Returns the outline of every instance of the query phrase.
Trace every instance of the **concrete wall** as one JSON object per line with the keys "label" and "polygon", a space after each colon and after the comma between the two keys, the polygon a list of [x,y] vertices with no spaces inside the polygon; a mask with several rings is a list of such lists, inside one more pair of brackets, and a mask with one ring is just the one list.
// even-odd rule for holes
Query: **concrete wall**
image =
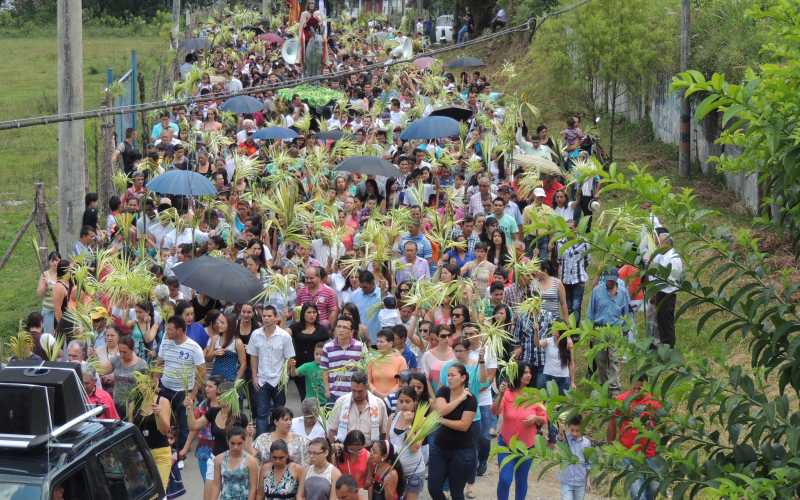
{"label": "concrete wall", "polygon": [[[649,120],[656,138],[664,143],[678,145],[680,137],[680,103],[677,95],[669,90],[670,78],[664,77],[651,90],[648,95],[642,98],[633,97],[626,93],[617,98],[617,112],[631,122]],[[691,123],[691,156],[694,164],[699,164],[703,174],[710,175],[715,173],[714,165],[708,161],[710,157],[720,155],[723,151],[729,155],[739,154],[736,150],[714,143],[719,136],[719,125],[717,116],[712,116],[700,122],[693,119]],[[736,193],[748,210],[755,214],[759,208],[760,201],[756,175],[736,174],[724,174],[726,186]],[[596,86],[598,95],[594,99],[601,108],[605,100],[603,86]]]}

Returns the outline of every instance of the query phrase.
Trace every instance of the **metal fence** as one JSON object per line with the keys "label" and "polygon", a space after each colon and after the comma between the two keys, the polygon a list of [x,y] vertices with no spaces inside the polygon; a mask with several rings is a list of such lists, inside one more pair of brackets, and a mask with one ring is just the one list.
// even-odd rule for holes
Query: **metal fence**
{"label": "metal fence", "polygon": [[[120,85],[122,93],[114,97],[113,106],[133,105],[137,104],[137,82],[138,66],[136,50],[132,50],[130,66],[129,70],[120,77],[119,77],[115,83],[112,69],[107,69],[107,83],[109,88],[116,83]],[[121,113],[115,116],[115,145],[125,139],[125,131],[128,127],[136,129],[137,123],[137,118],[135,112]]]}

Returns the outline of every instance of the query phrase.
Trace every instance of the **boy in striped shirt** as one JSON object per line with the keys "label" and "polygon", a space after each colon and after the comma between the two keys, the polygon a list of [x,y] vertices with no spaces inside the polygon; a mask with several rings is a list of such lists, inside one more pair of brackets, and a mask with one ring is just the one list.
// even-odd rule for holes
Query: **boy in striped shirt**
{"label": "boy in striped shirt", "polygon": [[353,372],[357,370],[356,363],[361,360],[364,354],[364,347],[363,343],[353,338],[354,332],[352,319],[341,316],[337,319],[334,334],[334,339],[327,342],[324,346],[320,362],[320,366],[323,371],[323,379],[325,394],[329,403],[334,402],[339,397],[350,392],[350,380]]}

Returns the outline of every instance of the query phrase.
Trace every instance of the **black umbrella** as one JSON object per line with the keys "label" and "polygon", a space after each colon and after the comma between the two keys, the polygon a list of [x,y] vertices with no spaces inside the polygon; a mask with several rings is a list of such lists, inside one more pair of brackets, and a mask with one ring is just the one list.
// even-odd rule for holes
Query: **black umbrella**
{"label": "black umbrella", "polygon": [[469,68],[485,66],[485,63],[479,59],[474,57],[465,57],[461,58],[458,58],[448,62],[445,66],[450,69],[463,68]]}
{"label": "black umbrella", "polygon": [[263,290],[263,286],[259,279],[248,270],[242,266],[225,259],[203,256],[180,264],[174,267],[174,273],[180,283],[190,287],[197,291],[217,300],[239,304],[248,303]]}
{"label": "black umbrella", "polygon": [[356,156],[348,158],[335,167],[337,171],[346,171],[371,175],[389,177],[398,177],[400,173],[399,169],[389,162],[381,158],[372,156]]}
{"label": "black umbrella", "polygon": [[321,141],[331,140],[336,141],[340,139],[344,136],[344,132],[340,130],[330,130],[332,131],[319,132],[314,134],[314,138]]}
{"label": "black umbrella", "polygon": [[242,28],[241,27],[242,31],[251,31],[258,35],[264,34],[264,30],[260,27],[256,26],[246,26]]}
{"label": "black umbrella", "polygon": [[211,42],[206,38],[189,38],[181,41],[180,43],[180,47],[188,51],[195,51],[201,49],[207,48]]}
{"label": "black umbrella", "polygon": [[446,107],[435,110],[431,112],[429,116],[443,116],[448,117],[454,119],[458,121],[466,121],[470,119],[473,114],[472,110],[464,108],[458,107]]}

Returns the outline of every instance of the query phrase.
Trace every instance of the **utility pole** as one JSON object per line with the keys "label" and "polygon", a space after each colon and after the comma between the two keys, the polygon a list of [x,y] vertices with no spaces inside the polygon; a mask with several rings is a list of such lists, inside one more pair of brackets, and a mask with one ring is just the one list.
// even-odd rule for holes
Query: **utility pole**
{"label": "utility pole", "polygon": [[[679,175],[682,177],[690,177],[691,153],[690,145],[691,141],[691,113],[688,99],[683,92],[681,96],[680,129],[679,164]],[[680,68],[682,72],[687,70],[689,65],[690,45],[689,33],[690,31],[690,0],[682,0],[681,31]]]}
{"label": "utility pole", "polygon": [[262,0],[262,16],[265,18],[270,18],[271,16],[271,0]]}
{"label": "utility pole", "polygon": [[[84,124],[80,121],[68,121],[59,123],[58,170],[59,205],[58,238],[59,246],[66,256],[74,246],[79,233],[84,208],[85,188],[85,173]],[[58,72],[58,110],[59,114],[83,111],[82,42],[82,0],[57,0]]]}
{"label": "utility pole", "polygon": [[172,0],[172,38],[173,48],[177,49],[178,48],[180,33],[181,9],[181,0]]}

